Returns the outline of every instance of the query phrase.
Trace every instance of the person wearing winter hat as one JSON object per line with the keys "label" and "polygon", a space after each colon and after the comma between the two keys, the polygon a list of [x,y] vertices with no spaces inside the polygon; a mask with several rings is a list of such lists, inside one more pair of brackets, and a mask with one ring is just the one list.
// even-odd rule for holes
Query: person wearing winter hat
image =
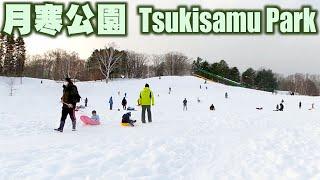
{"label": "person wearing winter hat", "polygon": [[63,132],[65,121],[68,115],[70,116],[72,123],[72,130],[75,131],[76,129],[76,120],[75,113],[76,103],[80,102],[81,97],[80,96],[78,92],[77,87],[75,86],[70,78],[65,78],[66,85],[65,83],[63,86],[63,95],[61,98],[61,102],[63,105],[62,109],[62,113],[60,121],[60,125],[59,128],[53,130]]}

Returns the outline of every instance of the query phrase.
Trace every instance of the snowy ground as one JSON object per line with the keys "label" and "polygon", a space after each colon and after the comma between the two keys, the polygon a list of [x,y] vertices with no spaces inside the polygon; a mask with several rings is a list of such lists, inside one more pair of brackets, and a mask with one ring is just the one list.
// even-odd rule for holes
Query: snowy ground
{"label": "snowy ground", "polygon": [[[204,85],[203,80],[192,77],[169,77],[140,80],[123,80],[112,82],[107,85],[102,82],[77,83],[81,96],[89,98],[89,107],[76,115],[88,114],[95,109],[103,120],[103,125],[96,127],[83,126],[78,120],[78,132],[71,132],[71,120],[67,120],[64,134],[53,132],[59,123],[61,107],[59,100],[62,94],[62,84],[51,81],[45,81],[42,85],[38,79],[24,79],[22,86],[17,79],[13,98],[8,96],[9,92],[7,83],[8,79],[0,77],[0,179],[108,179],[112,180],[123,179],[156,179],[160,180],[173,179],[267,179],[320,179],[320,113],[318,109],[309,112],[312,103],[318,104],[319,98],[280,95],[211,83]],[[110,96],[114,97],[116,108],[120,107],[120,102],[125,92],[127,92],[130,106],[135,106],[138,94],[145,83],[149,83],[155,94],[156,105],[153,109],[154,123],[144,125],[140,124],[140,109],[132,114],[139,122],[135,128],[124,128],[119,125],[123,111],[109,111],[107,102]],[[285,102],[285,112],[279,112],[272,111],[283,98]],[[182,102],[185,97],[189,100],[189,112],[182,112]],[[208,109],[211,104],[215,105],[217,110],[211,113]],[[298,104],[302,100],[303,109],[299,110]],[[172,87],[172,95],[168,94],[168,87]],[[225,91],[229,93],[229,99],[224,98]],[[265,109],[261,111],[254,109],[261,106]],[[209,90],[199,88],[200,84]],[[198,96],[202,102],[197,104]],[[116,94],[120,91],[121,95]]]}

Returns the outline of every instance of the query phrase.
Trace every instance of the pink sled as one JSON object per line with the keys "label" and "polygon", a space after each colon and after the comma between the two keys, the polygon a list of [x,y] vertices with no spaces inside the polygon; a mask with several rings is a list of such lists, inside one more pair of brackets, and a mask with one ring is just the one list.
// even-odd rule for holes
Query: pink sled
{"label": "pink sled", "polygon": [[100,125],[100,121],[97,121],[93,120],[87,116],[81,116],[80,119],[84,124],[89,125]]}

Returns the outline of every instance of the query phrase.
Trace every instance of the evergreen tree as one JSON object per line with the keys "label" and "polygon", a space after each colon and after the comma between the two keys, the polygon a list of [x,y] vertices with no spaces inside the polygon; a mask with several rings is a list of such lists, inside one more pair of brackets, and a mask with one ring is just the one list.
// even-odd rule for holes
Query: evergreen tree
{"label": "evergreen tree", "polygon": [[206,61],[205,61],[201,63],[201,69],[203,70],[210,71],[210,64]]}
{"label": "evergreen tree", "polygon": [[275,79],[275,74],[271,71],[273,70],[267,70],[263,69],[259,71],[258,70],[255,80],[255,84],[259,89],[267,91],[272,92],[278,88],[278,83],[276,77]]}
{"label": "evergreen tree", "polygon": [[26,52],[25,43],[22,37],[18,37],[16,40],[16,51],[15,49],[16,64],[15,68],[16,74],[17,76],[22,77],[25,64],[26,56]]}
{"label": "evergreen tree", "polygon": [[254,86],[256,73],[254,69],[250,68],[248,68],[244,73],[243,71],[242,78],[242,82],[247,85],[251,87],[253,87]]}
{"label": "evergreen tree", "polygon": [[194,70],[198,70],[197,69],[201,68],[201,65],[203,61],[203,59],[199,57],[197,57],[197,60],[193,61],[192,65],[192,69]]}
{"label": "evergreen tree", "polygon": [[1,34],[0,35],[0,75],[2,75],[3,71],[3,63],[5,51],[5,45],[4,47],[5,42],[4,44],[5,36]]}
{"label": "evergreen tree", "polygon": [[229,71],[229,67],[227,63],[225,62],[227,61],[222,60],[218,63],[215,63],[211,65],[211,70],[214,74],[224,77],[228,77]]}
{"label": "evergreen tree", "polygon": [[228,78],[231,80],[238,82],[240,82],[240,73],[237,67],[234,67],[229,70]]}
{"label": "evergreen tree", "polygon": [[214,63],[210,65],[210,71],[213,73],[218,75],[219,73],[219,63]]}
{"label": "evergreen tree", "polygon": [[8,35],[7,37],[6,35],[5,42],[6,52],[5,54],[3,66],[3,71],[4,75],[8,76],[13,75],[14,75],[15,71],[15,64],[16,64],[15,60],[16,60],[14,56],[15,48],[15,43],[14,36]]}

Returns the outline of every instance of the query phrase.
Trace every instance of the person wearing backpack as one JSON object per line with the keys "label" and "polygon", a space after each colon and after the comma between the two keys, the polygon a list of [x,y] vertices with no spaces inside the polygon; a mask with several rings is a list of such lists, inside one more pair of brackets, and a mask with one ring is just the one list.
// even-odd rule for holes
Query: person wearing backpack
{"label": "person wearing backpack", "polygon": [[153,93],[150,89],[149,84],[146,84],[144,89],[140,92],[140,95],[138,101],[138,105],[141,106],[142,106],[142,115],[141,117],[142,123],[146,123],[145,118],[145,113],[147,110],[148,116],[148,122],[150,123],[152,122],[151,105],[154,106],[154,97]]}
{"label": "person wearing backpack", "polygon": [[80,102],[81,97],[78,92],[77,87],[75,86],[70,78],[65,78],[66,84],[63,85],[63,96],[61,97],[61,101],[63,105],[62,109],[62,113],[60,121],[60,125],[59,128],[53,130],[63,132],[65,121],[68,115],[70,116],[72,123],[72,130],[75,131],[76,129],[76,122],[75,111],[76,105],[79,101]]}
{"label": "person wearing backpack", "polygon": [[125,97],[124,97],[122,101],[123,110],[126,110],[127,108],[127,101]]}

